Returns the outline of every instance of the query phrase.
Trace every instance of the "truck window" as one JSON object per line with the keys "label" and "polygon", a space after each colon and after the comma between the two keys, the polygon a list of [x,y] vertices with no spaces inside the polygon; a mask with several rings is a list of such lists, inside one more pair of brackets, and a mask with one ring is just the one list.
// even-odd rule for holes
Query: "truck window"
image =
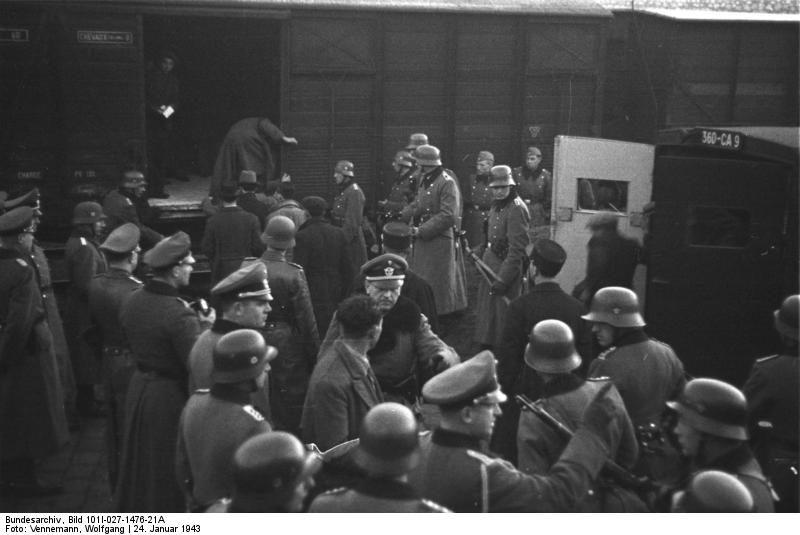
{"label": "truck window", "polygon": [[613,211],[623,213],[627,212],[628,192],[628,183],[624,181],[618,181],[602,179],[588,178],[577,178],[577,210],[602,210]]}
{"label": "truck window", "polygon": [[747,245],[750,233],[750,214],[746,209],[738,208],[707,206],[693,206],[689,207],[688,236],[689,246],[742,248]]}

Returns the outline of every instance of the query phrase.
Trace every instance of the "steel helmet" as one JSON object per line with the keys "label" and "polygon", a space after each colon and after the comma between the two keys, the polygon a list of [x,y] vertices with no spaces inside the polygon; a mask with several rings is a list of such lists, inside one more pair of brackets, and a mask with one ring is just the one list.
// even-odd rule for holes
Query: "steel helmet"
{"label": "steel helmet", "polygon": [[92,224],[106,217],[100,204],[90,201],[85,201],[76,205],[73,212],[72,224]]}
{"label": "steel helmet", "polygon": [[409,151],[413,151],[418,147],[424,145],[428,145],[429,141],[427,135],[423,133],[415,133],[410,135],[407,145],[405,149]]}
{"label": "steel helmet", "polygon": [[222,336],[215,345],[213,352],[213,369],[211,375],[212,380],[216,383],[235,383],[258,377],[266,367],[267,363],[277,356],[277,349],[267,345],[259,332],[251,329],[238,329]]}
{"label": "steel helmet", "polygon": [[775,323],[776,330],[783,335],[794,340],[798,340],[798,328],[800,305],[800,295],[792,295],[783,300],[780,308],[774,311]]}
{"label": "steel helmet", "polygon": [[713,436],[737,440],[747,440],[747,402],[743,393],[732,385],[715,379],[707,378],[698,378],[687,383],[683,391],[676,401],[668,401],[667,405],[681,415],[689,425],[697,430]]}
{"label": "steel helmet", "polygon": [[354,165],[351,161],[342,160],[337,162],[334,169],[334,172],[349,177],[354,177]]}
{"label": "steel helmet", "polygon": [[442,165],[440,151],[437,147],[430,145],[421,145],[414,150],[413,156],[419,165],[424,166],[438,166]]}
{"label": "steel helmet", "polygon": [[744,484],[737,477],[721,471],[713,470],[705,470],[695,474],[686,489],[678,499],[672,512],[701,513],[744,513],[753,512],[754,502],[752,495]]}
{"label": "steel helmet", "polygon": [[296,227],[293,221],[288,217],[281,215],[274,215],[268,221],[265,230],[262,236],[262,240],[268,245],[276,249],[288,249],[294,247],[295,243]]}
{"label": "steel helmet", "polygon": [[578,368],[581,363],[581,358],[575,348],[573,332],[568,325],[558,320],[550,319],[541,321],[534,326],[530,335],[524,358],[527,365],[539,372],[555,374],[568,373]]}
{"label": "steel helmet", "polygon": [[354,454],[354,461],[370,474],[378,475],[395,476],[406,474],[419,463],[419,447],[417,421],[410,409],[398,403],[386,402],[374,406],[366,415],[362,423],[359,438],[359,445]]}
{"label": "steel helmet", "polygon": [[492,167],[490,172],[492,177],[488,187],[500,187],[517,185],[513,178],[512,171],[510,167],[506,165],[498,165],[493,167]]}
{"label": "steel helmet", "polygon": [[638,298],[632,290],[621,287],[606,287],[599,290],[594,296],[592,300],[589,313],[580,317],[586,320],[594,322],[605,323],[615,327],[642,327],[646,324],[639,310]]}
{"label": "steel helmet", "polygon": [[298,484],[315,474],[321,466],[322,460],[319,455],[307,451],[299,439],[287,432],[275,431],[260,434],[250,438],[239,447],[233,457],[233,476],[235,489],[233,500],[238,510],[257,511],[278,505],[285,505],[293,496]]}

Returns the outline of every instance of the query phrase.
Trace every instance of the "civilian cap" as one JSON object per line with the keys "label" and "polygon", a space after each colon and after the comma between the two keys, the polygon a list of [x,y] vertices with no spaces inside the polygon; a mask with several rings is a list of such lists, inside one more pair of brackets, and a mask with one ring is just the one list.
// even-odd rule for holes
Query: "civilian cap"
{"label": "civilian cap", "polygon": [[490,172],[491,176],[491,180],[488,185],[490,187],[503,187],[517,185],[513,178],[513,174],[511,168],[506,165],[498,165],[491,168]]}
{"label": "civilian cap", "polygon": [[354,164],[349,161],[343,160],[336,163],[334,172],[344,175],[342,176],[354,177]]}
{"label": "civilian cap", "polygon": [[426,402],[442,406],[453,406],[475,404],[484,402],[495,403],[502,403],[506,401],[507,397],[500,389],[497,378],[495,357],[491,351],[485,350],[466,361],[455,365],[440,373],[424,384],[422,391],[423,398]]}
{"label": "civilian cap", "polygon": [[418,428],[417,422],[413,412],[401,403],[385,402],[372,407],[365,416],[361,424],[358,446],[354,454],[354,461],[371,475],[397,476],[406,474],[418,464],[420,458]]}
{"label": "civilian cap", "polygon": [[134,188],[147,185],[147,182],[144,175],[141,171],[135,170],[129,170],[124,172],[122,177],[121,186],[127,188]]}
{"label": "civilian cap", "polygon": [[800,307],[800,295],[792,295],[783,300],[780,308],[774,311],[775,325],[776,330],[783,335],[794,340],[798,340],[798,327]]}
{"label": "civilian cap", "polygon": [[21,206],[12,209],[0,215],[0,236],[11,236],[20,234],[24,232],[33,232],[32,224],[35,213],[34,209],[29,206]]}
{"label": "civilian cap", "polygon": [[563,247],[556,242],[546,238],[541,238],[536,241],[531,250],[529,255],[535,266],[541,268],[553,270],[560,269],[566,261],[567,254]]}
{"label": "civilian cap", "polygon": [[429,144],[428,136],[423,133],[414,133],[409,136],[409,139],[407,145],[405,148],[406,150],[411,151],[415,150],[416,148],[420,146]]}
{"label": "civilian cap", "polygon": [[238,299],[246,299],[261,298],[265,300],[273,300],[268,283],[267,268],[263,262],[256,261],[238,269],[220,281],[211,289],[210,294],[213,296],[225,296],[230,295]]}
{"label": "civilian cap", "polygon": [[266,344],[263,337],[259,332],[252,329],[238,329],[222,336],[216,343],[213,350],[213,368],[211,376],[214,383],[234,383],[258,377],[264,370],[268,362],[274,359],[277,355],[277,349]]}
{"label": "civilian cap", "polygon": [[324,198],[317,196],[309,196],[302,199],[301,204],[309,213],[313,217],[318,217],[324,215],[328,207],[326,200]]}
{"label": "civilian cap", "polygon": [[494,163],[495,159],[493,154],[491,152],[487,151],[480,151],[477,156],[476,162],[477,161],[478,162],[487,161],[493,163]]}
{"label": "civilian cap", "polygon": [[238,184],[257,184],[257,176],[255,172],[251,170],[242,170],[239,175],[238,180]]}
{"label": "civilian cap", "polygon": [[440,151],[437,147],[425,144],[418,147],[414,152],[414,158],[419,165],[426,166],[442,166]]}
{"label": "civilian cap", "polygon": [[10,210],[22,206],[28,206],[36,210],[38,210],[40,206],[40,201],[41,195],[38,188],[33,188],[33,189],[18,197],[11,199],[6,199],[2,204],[5,210]]}
{"label": "civilian cap", "polygon": [[113,253],[126,254],[131,252],[138,246],[140,238],[140,229],[133,223],[126,223],[113,230],[99,247],[101,250]]}
{"label": "civilian cap", "polygon": [[369,282],[384,281],[403,281],[405,278],[405,273],[408,268],[406,260],[395,254],[387,253],[374,258],[361,266],[360,273],[365,276],[365,280]]}
{"label": "civilian cap", "polygon": [[294,223],[290,218],[280,215],[275,215],[269,219],[262,237],[263,241],[268,245],[274,248],[283,250],[291,248],[295,246],[295,241],[296,227]]}
{"label": "civilian cap", "polygon": [[526,156],[533,155],[542,156],[542,152],[539,148],[534,146],[531,146],[527,148],[526,152]]}
{"label": "civilian cap", "polygon": [[385,224],[382,229],[382,242],[385,247],[398,251],[404,251],[410,248],[412,239],[412,234],[410,226],[405,223],[398,221],[390,221]]}
{"label": "civilian cap", "polygon": [[169,267],[177,264],[190,254],[191,242],[189,235],[182,231],[179,231],[174,234],[159,241],[155,246],[145,253],[143,258],[144,262],[152,268],[156,269]]}
{"label": "civilian cap", "polygon": [[602,228],[610,228],[615,229],[618,225],[618,218],[616,214],[612,212],[604,211],[603,212],[599,212],[590,218],[587,224],[587,228],[594,230]]}
{"label": "civilian cap", "polygon": [[92,201],[85,201],[76,205],[73,212],[72,224],[92,224],[106,217],[100,204]]}
{"label": "civilian cap", "polygon": [[539,322],[532,328],[524,356],[525,363],[536,371],[551,374],[561,374],[568,373],[578,368],[581,364],[581,358],[575,349],[574,336],[569,326],[563,322],[553,319],[547,319]]}

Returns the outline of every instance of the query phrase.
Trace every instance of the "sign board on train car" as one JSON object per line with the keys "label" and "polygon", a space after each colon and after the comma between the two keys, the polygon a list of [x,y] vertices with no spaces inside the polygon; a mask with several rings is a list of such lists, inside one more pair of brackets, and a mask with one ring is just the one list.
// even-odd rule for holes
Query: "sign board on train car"
{"label": "sign board on train car", "polygon": [[29,29],[12,28],[0,28],[0,42],[29,42]]}
{"label": "sign board on train car", "polygon": [[126,31],[111,31],[89,30],[77,30],[77,41],[84,44],[125,45],[129,45],[133,43],[133,33]]}
{"label": "sign board on train car", "polygon": [[739,151],[743,150],[745,140],[746,136],[738,132],[725,130],[715,129],[698,128],[693,130],[689,135],[686,141],[697,144],[733,151]]}

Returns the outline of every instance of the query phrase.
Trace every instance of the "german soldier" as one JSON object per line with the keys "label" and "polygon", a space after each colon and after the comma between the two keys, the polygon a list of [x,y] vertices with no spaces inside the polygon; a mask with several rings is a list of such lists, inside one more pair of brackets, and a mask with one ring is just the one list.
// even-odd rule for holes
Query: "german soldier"
{"label": "german soldier", "polygon": [[366,244],[362,229],[365,198],[364,193],[354,180],[354,166],[352,162],[343,160],[336,163],[334,170],[334,180],[339,189],[339,193],[334,198],[331,210],[331,221],[334,225],[343,228],[347,241],[347,251],[352,265],[356,268],[364,263],[367,259]]}
{"label": "german soldier", "polygon": [[240,329],[221,336],[214,347],[212,378],[213,384],[210,389],[197,390],[189,399],[181,415],[177,443],[177,475],[186,497],[188,511],[195,512],[205,510],[215,501],[233,493],[233,470],[231,459],[239,446],[252,436],[270,431],[271,427],[262,414],[250,402],[252,394],[264,388],[271,361],[277,356],[277,350],[265,343],[261,334],[251,329]]}
{"label": "german soldier", "polygon": [[268,248],[260,259],[267,268],[269,285],[273,299],[270,317],[262,332],[267,343],[278,349],[278,357],[273,364],[273,371],[270,375],[270,405],[276,427],[298,434],[304,399],[319,347],[319,336],[306,278],[302,267],[286,260],[286,251],[295,245],[295,225],[288,217],[278,215],[269,220],[263,237]]}
{"label": "german soldier", "polygon": [[487,151],[480,151],[477,156],[476,167],[476,173],[470,175],[467,184],[462,188],[464,192],[464,209],[463,226],[469,244],[480,254],[487,241],[486,236],[486,229],[493,200],[492,190],[488,185],[493,180],[491,170],[494,164],[494,157],[492,153]]}
{"label": "german soldier", "polygon": [[116,482],[123,439],[125,399],[135,367],[132,354],[119,318],[123,303],[135,291],[142,287],[142,282],[132,275],[138,264],[140,231],[134,223],[125,223],[112,231],[100,246],[108,264],[108,272],[96,275],[90,282],[88,296],[92,321],[99,326],[102,342],[102,374],[107,410],[106,444],[108,461],[109,480],[112,490]]}
{"label": "german soldier", "polygon": [[748,445],[747,425],[747,403],[743,393],[731,385],[715,379],[699,378],[688,382],[677,400],[667,402],[668,406],[677,412],[677,421],[674,431],[683,454],[689,459],[691,470],[714,469],[724,471],[737,477],[750,490],[754,503],[753,512],[764,513],[774,512],[773,493],[769,483]]}
{"label": "german soldier", "polygon": [[362,423],[358,446],[353,455],[355,462],[368,476],[353,489],[343,488],[331,490],[316,497],[309,508],[309,512],[328,513],[332,512],[355,513],[432,513],[449,511],[435,503],[421,498],[407,482],[409,473],[419,462],[419,439],[416,419],[410,409],[397,403],[387,402],[375,406],[367,414]]}
{"label": "german soldier", "polygon": [[618,407],[605,395],[606,389],[602,389],[584,412],[581,425],[547,476],[527,475],[517,470],[509,462],[486,455],[484,445],[490,438],[495,418],[500,412],[499,404],[507,399],[497,384],[494,357],[490,351],[483,351],[472,358],[445,371],[428,381],[423,388],[423,396],[427,402],[437,404],[441,410],[441,424],[421,444],[422,456],[420,464],[410,475],[410,481],[422,495],[456,512],[520,512],[571,511],[575,509],[577,501],[583,497],[604,464],[608,452],[616,450],[619,436],[608,424],[617,418]]}
{"label": "german soldier", "polygon": [[717,470],[705,470],[696,473],[691,479],[685,490],[675,494],[671,509],[672,513],[748,513],[753,512],[754,502],[749,490],[736,476]]}
{"label": "german soldier", "polygon": [[112,190],[103,198],[103,210],[107,217],[107,226],[110,231],[125,223],[132,223],[137,226],[141,234],[141,242],[145,249],[149,249],[164,237],[150,227],[154,219],[152,211],[144,195],[147,185],[144,174],[137,170],[131,169],[124,172],[118,189]]}
{"label": "german soldier", "polygon": [[537,146],[528,146],[526,153],[526,160],[525,165],[514,169],[514,176],[519,186],[519,194],[529,209],[531,217],[530,234],[531,243],[541,238],[549,238],[551,211],[552,185],[552,176],[549,171],[541,167],[542,153]]}

